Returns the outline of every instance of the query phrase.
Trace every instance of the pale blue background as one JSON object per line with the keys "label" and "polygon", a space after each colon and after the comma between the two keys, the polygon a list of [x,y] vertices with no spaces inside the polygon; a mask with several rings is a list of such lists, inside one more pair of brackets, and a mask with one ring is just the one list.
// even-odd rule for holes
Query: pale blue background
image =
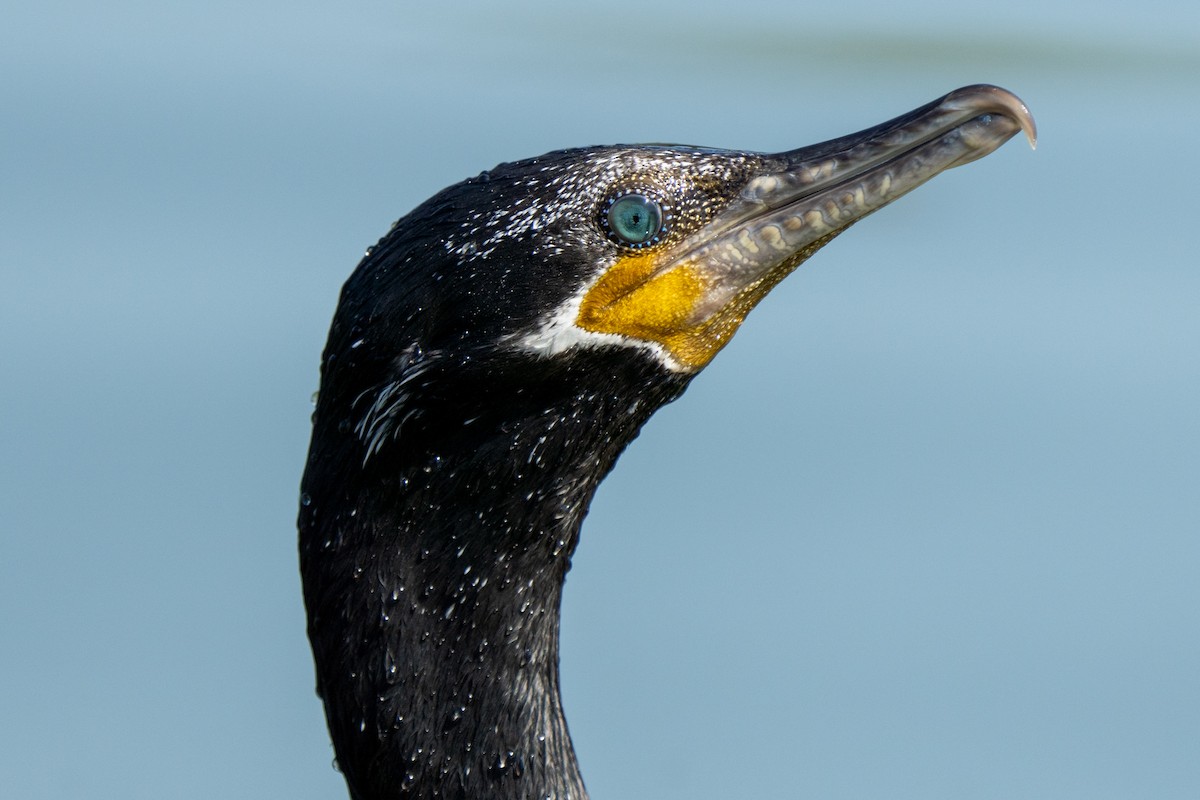
{"label": "pale blue background", "polygon": [[502,161],[568,145],[655,140],[777,151],[849,132],[898,114],[963,84],[989,80],[1019,92],[1035,112],[1043,135],[1037,153],[1015,140],[992,157],[943,177],[839,239],[776,291],[684,398],[653,421],[597,496],[565,595],[563,655],[565,705],[594,800],[698,800],[704,798],[1200,798],[1200,272],[1195,254],[1200,176],[1200,14],[1193,0],[1097,2],[586,3],[136,3],[27,3],[5,11],[0,44],[0,794],[7,798],[344,798],[313,687],[294,553],[294,517],[319,353],[341,282],[391,221],[439,188]]}

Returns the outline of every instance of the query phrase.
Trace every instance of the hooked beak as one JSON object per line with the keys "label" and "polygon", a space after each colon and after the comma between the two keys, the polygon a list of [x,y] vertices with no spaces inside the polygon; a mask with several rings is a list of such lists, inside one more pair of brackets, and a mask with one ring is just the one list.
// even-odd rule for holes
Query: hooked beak
{"label": "hooked beak", "polygon": [[[621,303],[633,303],[655,297],[655,284],[685,287],[688,306],[672,316],[670,327],[640,336],[662,345],[682,371],[699,371],[728,342],[749,311],[777,284],[817,250],[856,221],[909,192],[941,172],[988,155],[1021,130],[1035,146],[1037,129],[1027,108],[1014,94],[995,86],[978,85],[961,88],[932,103],[864,131],[816,145],[763,157],[763,168],[745,184],[736,198],[707,224],[679,243]],[[620,303],[588,307],[586,298],[578,324],[599,332],[621,332]]]}

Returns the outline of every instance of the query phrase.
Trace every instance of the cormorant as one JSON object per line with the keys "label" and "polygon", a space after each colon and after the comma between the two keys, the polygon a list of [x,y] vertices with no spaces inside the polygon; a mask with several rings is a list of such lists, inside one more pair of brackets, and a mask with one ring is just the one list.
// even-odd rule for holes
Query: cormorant
{"label": "cormorant", "polygon": [[1019,98],[995,86],[969,86],[881,125],[825,143],[773,155],[664,145],[569,149],[497,167],[440,192],[403,217],[365,256],[343,289],[324,353],[299,517],[301,571],[317,680],[339,764],[353,798],[587,800],[561,707],[557,674],[560,594],[585,513],[599,483],[655,410],[678,397],[772,287],[846,227],[944,170],[987,155],[1022,129],[1034,141],[1034,121]]}

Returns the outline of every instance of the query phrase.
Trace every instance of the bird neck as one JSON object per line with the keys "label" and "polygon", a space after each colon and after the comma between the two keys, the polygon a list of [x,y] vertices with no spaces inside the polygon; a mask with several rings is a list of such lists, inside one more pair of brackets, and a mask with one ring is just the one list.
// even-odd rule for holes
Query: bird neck
{"label": "bird neck", "polygon": [[[364,523],[340,528],[338,572],[313,581],[327,590],[309,597],[311,625],[324,627],[313,639],[320,686],[340,765],[356,798],[529,797],[584,800],[586,796],[561,707],[558,671],[558,632],[562,586],[588,497],[566,498],[566,506],[578,509],[559,521],[543,506],[510,501],[507,508],[491,503],[464,503],[465,496],[439,497],[439,469],[452,469],[445,461],[427,473],[383,483],[361,497],[357,515]],[[425,514],[395,514],[396,507],[378,507],[408,492]],[[479,484],[485,476],[469,477],[458,470],[450,485]],[[337,626],[335,636],[324,629],[327,616]]]}
{"label": "bird neck", "polygon": [[317,414],[301,512],[301,565],[318,683],[340,767],[355,799],[458,797],[587,799],[562,709],[558,673],[560,599],[582,520],[598,484],[659,401],[632,413],[628,399],[590,396],[585,414],[547,408],[528,418],[495,425],[463,418],[452,432],[407,440],[439,442],[436,446],[383,449],[358,470],[342,463],[352,449],[342,426]]}

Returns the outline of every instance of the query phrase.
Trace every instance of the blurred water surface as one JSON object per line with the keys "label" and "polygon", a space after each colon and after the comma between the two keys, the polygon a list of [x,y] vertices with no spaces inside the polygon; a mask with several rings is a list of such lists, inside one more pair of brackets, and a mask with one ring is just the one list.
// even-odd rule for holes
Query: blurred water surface
{"label": "blurred water surface", "polygon": [[570,145],[663,140],[761,150],[783,150],[867,127],[971,82],[1001,83],[1029,102],[1042,133],[1036,154],[1016,140],[991,157],[943,176],[838,240],[778,288],[683,400],[656,417],[597,496],[567,585],[562,680],[572,730],[593,798],[815,797],[864,798],[1194,798],[1200,794],[1200,422],[1200,276],[1194,251],[1200,79],[1200,16],[1191,2],[1064,4],[1021,2],[985,8],[922,0],[907,4],[660,3],[514,4],[47,3],[9,11],[0,42],[0,438],[1,783],[5,797],[344,797],[312,684],[295,561],[293,520],[319,352],[342,279],[391,222],[437,189],[500,162]]}

